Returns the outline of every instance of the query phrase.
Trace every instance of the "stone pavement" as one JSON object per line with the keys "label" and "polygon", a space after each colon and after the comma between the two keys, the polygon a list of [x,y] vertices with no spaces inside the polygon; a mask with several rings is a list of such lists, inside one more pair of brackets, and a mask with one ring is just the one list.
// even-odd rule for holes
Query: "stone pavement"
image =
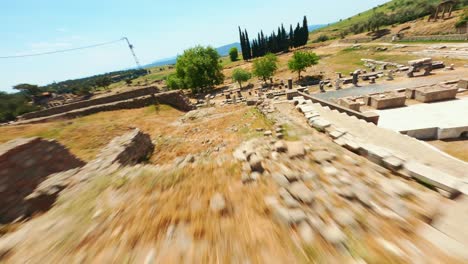
{"label": "stone pavement", "polygon": [[468,130],[468,98],[461,98],[463,99],[431,103],[427,104],[418,104],[400,108],[381,110],[376,111],[379,115],[379,121],[378,126],[396,131],[397,132],[414,130],[428,128],[437,128],[453,130],[455,137],[459,137],[461,133]]}

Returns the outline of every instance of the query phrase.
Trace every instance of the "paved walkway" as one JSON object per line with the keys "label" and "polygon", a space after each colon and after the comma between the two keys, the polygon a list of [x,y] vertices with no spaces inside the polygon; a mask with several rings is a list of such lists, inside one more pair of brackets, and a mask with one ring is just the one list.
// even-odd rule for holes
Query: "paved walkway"
{"label": "paved walkway", "polygon": [[464,99],[453,100],[441,102],[411,105],[407,107],[374,111],[379,114],[379,126],[381,127],[388,128],[397,132],[402,131],[436,127],[441,128],[451,128],[468,127],[468,98],[462,98]]}
{"label": "paved walkway", "polygon": [[445,81],[464,78],[468,77],[468,69],[463,68],[459,70],[448,73],[440,72],[436,72],[433,76],[427,77],[421,77],[409,78],[402,83],[401,80],[389,81],[379,84],[366,84],[361,81],[361,87],[354,87],[338,90],[339,91],[334,90],[328,91],[324,93],[317,93],[313,96],[326,100],[336,99],[344,97],[353,96],[361,96],[369,94],[396,90],[404,88],[410,88],[414,87],[430,85]]}

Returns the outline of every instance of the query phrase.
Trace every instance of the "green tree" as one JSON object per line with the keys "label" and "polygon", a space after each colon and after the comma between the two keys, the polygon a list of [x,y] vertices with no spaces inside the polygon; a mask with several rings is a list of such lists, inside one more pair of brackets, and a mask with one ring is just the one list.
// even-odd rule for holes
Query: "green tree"
{"label": "green tree", "polygon": [[187,50],[177,59],[176,66],[176,75],[183,87],[187,87],[191,89],[193,93],[200,93],[205,92],[224,81],[224,76],[222,73],[222,67],[219,61],[220,57],[217,51],[213,48],[208,46],[208,47],[197,46]]}
{"label": "green tree", "polygon": [[241,68],[237,68],[233,71],[232,78],[233,80],[239,83],[240,88],[242,89],[242,82],[244,82],[248,81],[251,77],[251,73],[246,70],[245,70]]}
{"label": "green tree", "polygon": [[178,76],[174,73],[169,75],[168,75],[166,79],[166,84],[169,88],[169,89],[173,90],[182,89],[186,88],[183,83],[181,79],[177,77]]}
{"label": "green tree", "polygon": [[236,47],[232,47],[229,51],[230,60],[233,61],[233,62],[238,60],[238,49]]}
{"label": "green tree", "polygon": [[276,71],[278,67],[277,64],[278,59],[277,58],[274,54],[268,53],[270,54],[267,54],[263,57],[256,59],[253,63],[253,74],[256,76],[261,78],[266,82],[268,78],[272,77]]}
{"label": "green tree", "polygon": [[301,72],[305,70],[306,68],[311,66],[317,64],[319,60],[319,58],[315,53],[303,52],[299,51],[294,53],[292,57],[288,62],[288,67],[291,71],[299,73],[298,74],[298,79],[302,78],[301,77]]}
{"label": "green tree", "polygon": [[36,95],[41,92],[41,90],[38,85],[26,84],[25,82],[24,84],[20,84],[13,86],[13,89],[18,90],[29,97]]}
{"label": "green tree", "polygon": [[112,83],[111,79],[107,76],[103,76],[98,78],[95,80],[95,86],[98,87],[104,87],[106,90],[111,83]]}

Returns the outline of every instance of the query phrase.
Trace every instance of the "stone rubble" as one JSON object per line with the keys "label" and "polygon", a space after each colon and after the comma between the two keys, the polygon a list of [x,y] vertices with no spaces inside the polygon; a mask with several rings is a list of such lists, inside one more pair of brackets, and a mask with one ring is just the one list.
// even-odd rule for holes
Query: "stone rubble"
{"label": "stone rubble", "polygon": [[[448,181],[436,175],[450,176],[418,163],[414,164],[403,158],[401,154],[370,144],[321,118],[309,122],[313,128],[317,128],[316,120],[320,120],[322,127],[318,131],[325,133],[330,137],[330,141],[334,142],[356,154],[366,157],[371,162],[367,162],[355,156],[341,152],[318,146],[305,140],[290,141],[278,140],[270,141],[266,138],[260,138],[243,144],[234,152],[234,156],[238,156],[239,150],[244,149],[257,153],[267,150],[271,153],[262,157],[263,172],[258,172],[265,178],[271,177],[278,187],[277,195],[265,196],[265,205],[273,218],[292,229],[304,244],[316,243],[318,236],[341,252],[347,250],[349,239],[359,237],[369,237],[384,250],[397,258],[414,261],[417,254],[410,254],[393,241],[400,239],[397,234],[401,232],[414,234],[414,223],[431,222],[441,209],[439,199],[445,199],[436,192],[429,190],[408,179],[406,175],[418,180],[426,179],[426,183],[453,192],[457,192],[457,181],[448,177]],[[313,111],[316,106],[295,96],[294,100],[298,110],[306,116]],[[405,240],[405,248],[418,246],[409,240]],[[264,109],[273,108],[265,101],[259,108]]]}

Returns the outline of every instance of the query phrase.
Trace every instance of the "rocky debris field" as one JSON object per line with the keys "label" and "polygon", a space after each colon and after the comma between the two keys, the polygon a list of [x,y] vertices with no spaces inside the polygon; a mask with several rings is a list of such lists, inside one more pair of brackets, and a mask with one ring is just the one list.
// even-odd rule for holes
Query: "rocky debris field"
{"label": "rocky debris field", "polygon": [[[2,228],[0,236],[0,261],[7,263],[31,262],[36,263],[70,261],[79,263],[90,262],[172,263],[176,262],[225,263],[457,263],[460,255],[436,243],[438,241],[457,248],[460,243],[440,237],[442,233],[451,235],[464,220],[456,214],[466,209],[462,203],[455,202],[402,174],[396,161],[391,159],[381,163],[378,155],[359,155],[336,143],[349,133],[323,120],[309,124],[304,114],[316,121],[319,116],[311,113],[284,114],[273,102],[268,100],[255,107],[226,112],[219,108],[208,108],[189,112],[168,125],[184,128],[184,140],[191,140],[203,130],[203,135],[187,147],[193,147],[196,151],[154,164],[145,164],[153,152],[171,151],[159,137],[151,137],[137,129],[115,138],[91,161],[82,167],[48,176],[29,197],[29,199],[46,195],[59,196],[51,209],[24,222]],[[218,148],[218,138],[222,138],[223,148]],[[458,232],[457,241],[463,239],[463,232]]]}

